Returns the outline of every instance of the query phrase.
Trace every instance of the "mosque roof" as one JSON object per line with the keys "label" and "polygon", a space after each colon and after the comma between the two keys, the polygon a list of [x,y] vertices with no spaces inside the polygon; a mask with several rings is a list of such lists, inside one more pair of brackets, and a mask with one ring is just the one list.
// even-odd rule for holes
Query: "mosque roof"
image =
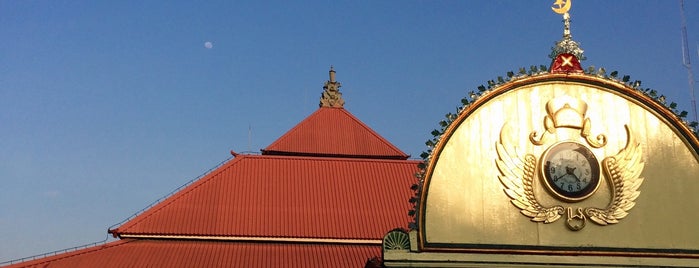
{"label": "mosque roof", "polygon": [[261,155],[232,153],[235,157],[201,178],[108,232],[121,239],[107,244],[15,264],[8,267],[279,267],[360,267],[369,259],[380,255],[382,238],[386,231],[396,228],[406,228],[411,219],[406,212],[412,208],[409,200],[420,160],[408,160],[408,156],[363,123],[343,107],[344,102],[339,91],[340,83],[334,80],[335,71],[331,69],[320,103],[320,108],[262,151]]}

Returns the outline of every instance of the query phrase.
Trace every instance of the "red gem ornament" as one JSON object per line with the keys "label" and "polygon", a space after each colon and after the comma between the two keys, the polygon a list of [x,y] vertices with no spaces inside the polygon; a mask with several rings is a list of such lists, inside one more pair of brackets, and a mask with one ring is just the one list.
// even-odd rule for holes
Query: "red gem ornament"
{"label": "red gem ornament", "polygon": [[554,60],[551,65],[550,72],[553,73],[582,73],[583,70],[577,57],[572,54],[568,53],[562,53],[557,56]]}

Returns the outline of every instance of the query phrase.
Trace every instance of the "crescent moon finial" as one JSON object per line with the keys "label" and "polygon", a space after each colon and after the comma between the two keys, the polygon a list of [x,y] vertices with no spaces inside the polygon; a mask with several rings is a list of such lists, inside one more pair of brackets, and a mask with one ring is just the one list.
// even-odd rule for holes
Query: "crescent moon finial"
{"label": "crescent moon finial", "polygon": [[[555,13],[562,15],[564,27],[563,32],[563,37],[560,41],[556,42],[556,45],[552,49],[552,53],[548,56],[552,59],[556,59],[560,55],[564,53],[572,54],[579,60],[584,60],[583,51],[580,47],[578,43],[573,40],[572,41],[572,37],[570,27],[571,17],[569,13],[572,4],[572,0],[556,0],[551,8]],[[582,69],[578,70],[582,72]]]}
{"label": "crescent moon finial", "polygon": [[551,8],[555,13],[563,15],[564,27],[564,38],[569,39],[571,38],[570,29],[570,17],[569,13],[568,13],[572,5],[572,0],[556,0]]}
{"label": "crescent moon finial", "polygon": [[551,8],[555,13],[563,15],[567,13],[570,9],[572,4],[572,0],[556,0],[556,1]]}

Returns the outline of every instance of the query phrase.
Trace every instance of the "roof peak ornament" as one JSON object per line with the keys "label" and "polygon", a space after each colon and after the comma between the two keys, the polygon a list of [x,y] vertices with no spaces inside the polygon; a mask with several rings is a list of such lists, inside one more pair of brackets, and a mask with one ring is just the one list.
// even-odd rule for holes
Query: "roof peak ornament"
{"label": "roof peak ornament", "polygon": [[323,89],[324,90],[321,96],[319,106],[322,107],[329,107],[342,108],[344,105],[344,100],[342,97],[342,93],[338,91],[342,83],[335,81],[335,72],[333,67],[331,64],[329,72],[329,80],[325,82]]}
{"label": "roof peak ornament", "polygon": [[556,0],[556,1],[551,8],[554,12],[563,16],[564,30],[562,39],[556,42],[549,57],[553,60],[551,66],[551,73],[582,73],[583,71],[579,61],[586,59],[578,43],[572,39],[572,35],[570,29],[570,16],[569,11],[572,5],[572,0]]}

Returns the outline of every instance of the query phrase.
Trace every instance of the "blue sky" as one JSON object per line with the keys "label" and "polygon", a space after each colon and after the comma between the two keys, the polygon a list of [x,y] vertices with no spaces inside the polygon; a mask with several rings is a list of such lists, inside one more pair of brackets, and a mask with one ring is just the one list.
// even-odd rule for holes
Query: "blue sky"
{"label": "blue sky", "polygon": [[[561,17],[550,10],[554,1],[357,1],[205,1],[0,1],[0,223],[0,262],[106,239],[107,229],[227,158],[231,151],[260,151],[316,109],[329,66],[334,65],[346,103],[345,108],[408,154],[418,157],[439,120],[460,105],[460,99],[486,81],[530,65],[548,65],[550,48],[562,35]],[[571,10],[573,38],[580,43],[588,59],[581,64],[616,70],[665,95],[683,110],[691,111],[687,74],[682,64],[679,3],[675,1],[575,1]],[[699,1],[686,1],[690,55],[699,64]]]}

